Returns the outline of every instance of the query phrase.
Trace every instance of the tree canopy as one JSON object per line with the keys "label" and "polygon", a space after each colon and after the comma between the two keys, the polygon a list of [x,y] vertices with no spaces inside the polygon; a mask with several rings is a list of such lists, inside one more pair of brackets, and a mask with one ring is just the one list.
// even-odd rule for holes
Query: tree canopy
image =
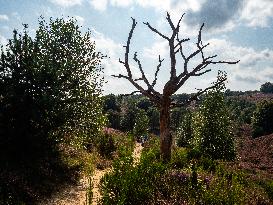
{"label": "tree canopy", "polygon": [[260,91],[264,93],[273,93],[273,84],[271,82],[267,82],[263,84],[262,84],[260,88]]}
{"label": "tree canopy", "polygon": [[[50,19],[48,24],[44,18],[39,18],[39,26],[34,37],[29,35],[28,26],[24,25],[23,33],[14,29],[13,36],[5,47],[1,46],[0,73],[0,159],[1,166],[0,171],[3,175],[15,172],[20,174],[29,185],[28,177],[33,178],[43,178],[50,173],[52,163],[56,163],[57,157],[55,152],[57,144],[65,140],[76,145],[84,146],[91,142],[94,137],[99,134],[105,120],[102,114],[101,96],[103,81],[101,63],[103,55],[95,50],[95,43],[91,41],[90,32],[82,33],[75,19]],[[13,165],[22,171],[12,170]],[[16,188],[17,180],[12,182]],[[8,161],[8,168],[3,165]],[[29,173],[23,176],[27,169]],[[23,194],[29,192],[20,190]],[[18,177],[18,181],[23,180]]]}

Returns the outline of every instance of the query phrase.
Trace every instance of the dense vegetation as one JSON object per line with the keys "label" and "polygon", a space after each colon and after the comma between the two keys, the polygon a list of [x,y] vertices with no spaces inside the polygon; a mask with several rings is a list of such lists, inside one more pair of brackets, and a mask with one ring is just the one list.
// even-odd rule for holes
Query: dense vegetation
{"label": "dense vegetation", "polygon": [[[95,168],[99,169],[112,168],[100,181],[101,204],[273,204],[272,152],[270,148],[272,141],[273,104],[271,95],[255,91],[246,92],[215,89],[200,96],[200,100],[185,107],[177,107],[171,110],[170,126],[174,139],[171,161],[163,163],[160,157],[159,124],[159,111],[149,99],[141,95],[122,96],[108,95],[102,97],[102,87],[104,83],[101,65],[104,56],[95,50],[95,43],[90,40],[90,32],[83,33],[74,19],[52,19],[47,23],[44,18],[39,18],[39,26],[34,37],[29,36],[27,24],[21,33],[16,30],[6,46],[1,48],[0,75],[0,204],[35,204],[49,197],[64,184],[78,181],[83,174],[90,179]],[[136,141],[142,142],[143,148],[139,162],[135,162],[132,155]],[[193,94],[177,94],[172,97],[175,102],[184,103]],[[87,198],[90,205],[92,196],[92,181]],[[271,83],[267,83],[261,86],[261,92],[270,93],[264,90]],[[267,158],[262,160],[262,155]]]}
{"label": "dense vegetation", "polygon": [[75,146],[86,147],[93,142],[100,135],[105,119],[102,113],[102,108],[100,96],[103,80],[100,76],[101,72],[100,63],[103,56],[95,51],[95,45],[90,39],[90,33],[81,33],[75,20],[51,19],[48,24],[42,17],[39,21],[39,26],[34,37],[30,37],[26,24],[22,33],[14,29],[13,36],[1,51],[0,70],[0,159],[0,200],[11,204],[21,200],[30,203],[41,195],[50,193],[62,180],[67,181],[76,179],[76,167],[69,167],[61,160],[60,143],[66,143]]}
{"label": "dense vegetation", "polygon": [[263,84],[262,83],[260,90],[261,92],[266,93],[273,93],[273,84],[271,82],[267,82]]}

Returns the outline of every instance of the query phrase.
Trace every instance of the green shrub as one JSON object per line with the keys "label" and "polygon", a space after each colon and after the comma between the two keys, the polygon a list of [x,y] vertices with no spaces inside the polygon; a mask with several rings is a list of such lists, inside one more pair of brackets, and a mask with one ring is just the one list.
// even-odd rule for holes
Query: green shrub
{"label": "green shrub", "polygon": [[149,120],[148,116],[147,116],[145,111],[141,109],[139,109],[136,115],[135,123],[133,129],[133,133],[136,139],[140,139],[141,136],[149,134],[148,133],[149,124]]}
{"label": "green shrub", "polygon": [[271,180],[272,181],[261,182],[262,187],[263,187],[267,194],[270,199],[273,200],[273,181]]}
{"label": "green shrub", "polygon": [[150,153],[145,153],[141,158],[140,163],[134,166],[133,159],[131,155],[122,157],[114,161],[113,171],[107,174],[102,178],[101,183],[100,189],[102,194],[102,203],[106,205],[121,204],[119,205],[128,204],[149,204],[149,202],[153,201],[158,187],[158,182],[165,172],[166,166],[160,162],[155,161],[155,156]]}
{"label": "green shrub", "polygon": [[182,121],[180,127],[177,129],[176,134],[176,145],[180,147],[186,147],[190,145],[190,141],[192,140],[192,134],[193,130],[192,125],[192,113],[189,111],[187,111],[184,115],[182,119]]}
{"label": "green shrub", "polygon": [[193,118],[193,132],[194,138],[192,142],[196,149],[200,150],[202,154],[214,159],[233,160],[235,157],[235,149],[233,137],[231,131],[231,122],[229,118],[228,113],[227,107],[224,100],[224,94],[217,90],[215,91],[208,92],[200,108],[199,112],[196,112]]}
{"label": "green shrub", "polygon": [[98,141],[98,151],[101,156],[110,159],[108,158],[112,158],[112,155],[116,149],[117,149],[115,144],[114,141],[113,135],[109,133],[106,133],[100,137]]}
{"label": "green shrub", "polygon": [[273,120],[273,101],[267,101],[265,100],[258,104],[258,105],[253,115],[252,119],[253,133],[253,137],[257,137],[268,134],[273,133],[273,128],[272,124]]}
{"label": "green shrub", "polygon": [[173,150],[170,162],[171,167],[176,168],[183,168],[187,166],[188,162],[187,149],[183,148],[177,148]]}

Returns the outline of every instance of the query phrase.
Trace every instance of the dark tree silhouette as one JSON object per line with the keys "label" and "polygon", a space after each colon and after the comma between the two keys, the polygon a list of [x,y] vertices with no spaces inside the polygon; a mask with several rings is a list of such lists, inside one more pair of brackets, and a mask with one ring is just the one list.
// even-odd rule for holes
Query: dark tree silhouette
{"label": "dark tree silhouette", "polygon": [[[179,36],[180,24],[184,14],[181,17],[175,26],[172,20],[168,12],[166,18],[172,30],[172,34],[169,37],[163,34],[155,28],[151,26],[148,22],[143,22],[152,31],[167,41],[169,46],[170,68],[170,77],[163,89],[162,94],[154,89],[157,82],[158,74],[164,60],[159,55],[158,62],[153,81],[150,83],[145,74],[141,63],[135,51],[133,59],[137,64],[142,76],[141,78],[136,79],[133,77],[129,63],[129,59],[130,45],[134,30],[137,24],[136,20],[132,17],[132,26],[125,46],[125,53],[124,60],[119,59],[119,63],[123,64],[127,71],[127,75],[111,75],[115,77],[127,79],[137,90],[131,93],[132,94],[139,92],[146,96],[157,106],[160,111],[160,150],[163,161],[170,161],[171,153],[172,136],[170,130],[170,108],[178,106],[184,106],[194,100],[199,96],[207,91],[216,87],[223,83],[227,79],[225,74],[218,76],[218,80],[211,86],[204,89],[200,89],[197,93],[188,98],[184,103],[177,103],[170,98],[190,77],[200,76],[211,71],[211,69],[206,68],[212,64],[235,64],[240,61],[216,61],[214,60],[217,55],[205,57],[203,50],[210,44],[208,43],[203,46],[201,35],[204,24],[200,27],[198,36],[197,49],[187,57],[183,51],[182,43],[189,41],[189,38],[184,39],[180,39]],[[201,62],[196,66],[191,69],[189,67],[190,60],[196,56],[201,56]],[[177,56],[181,56],[184,63],[183,72],[179,73],[177,71]],[[137,82],[142,81],[147,85],[146,89]]]}

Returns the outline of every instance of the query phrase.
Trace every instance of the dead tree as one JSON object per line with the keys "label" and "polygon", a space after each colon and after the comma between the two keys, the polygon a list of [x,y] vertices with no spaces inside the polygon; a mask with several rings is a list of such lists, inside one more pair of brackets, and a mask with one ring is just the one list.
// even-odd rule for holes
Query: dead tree
{"label": "dead tree", "polygon": [[[205,57],[204,50],[210,43],[203,45],[201,35],[204,24],[201,26],[199,31],[196,50],[188,56],[185,55],[183,51],[183,44],[191,39],[188,38],[184,39],[179,39],[179,34],[180,24],[184,14],[181,17],[175,26],[168,12],[166,18],[171,28],[172,32],[172,36],[166,36],[153,27],[147,22],[143,22],[152,31],[167,41],[169,46],[170,68],[170,77],[163,89],[162,93],[156,91],[154,87],[157,81],[159,71],[162,65],[163,60],[159,54],[157,67],[155,71],[154,79],[151,83],[145,75],[144,70],[136,52],[134,53],[133,60],[136,62],[141,73],[141,78],[135,79],[132,74],[129,62],[130,45],[134,30],[137,24],[136,20],[132,17],[132,26],[125,46],[125,53],[124,60],[119,59],[119,61],[126,69],[128,75],[111,75],[115,77],[127,79],[137,90],[131,93],[132,94],[139,92],[146,96],[157,106],[160,111],[160,150],[163,161],[169,161],[171,154],[172,137],[170,127],[170,111],[172,107],[180,106],[184,106],[194,100],[199,96],[207,91],[216,87],[223,83],[226,79],[226,75],[220,76],[217,81],[213,85],[202,90],[201,89],[195,94],[190,97],[186,102],[178,104],[172,101],[171,96],[191,77],[200,76],[211,71],[211,69],[206,68],[212,64],[235,64],[240,61],[219,61],[213,60],[218,56],[216,55]],[[192,68],[189,68],[189,60],[198,55],[200,55],[202,60],[198,65]],[[177,69],[177,57],[179,56],[183,59],[183,66],[182,71],[180,74]],[[147,88],[145,88],[138,83],[138,81],[142,81],[146,84]]]}

